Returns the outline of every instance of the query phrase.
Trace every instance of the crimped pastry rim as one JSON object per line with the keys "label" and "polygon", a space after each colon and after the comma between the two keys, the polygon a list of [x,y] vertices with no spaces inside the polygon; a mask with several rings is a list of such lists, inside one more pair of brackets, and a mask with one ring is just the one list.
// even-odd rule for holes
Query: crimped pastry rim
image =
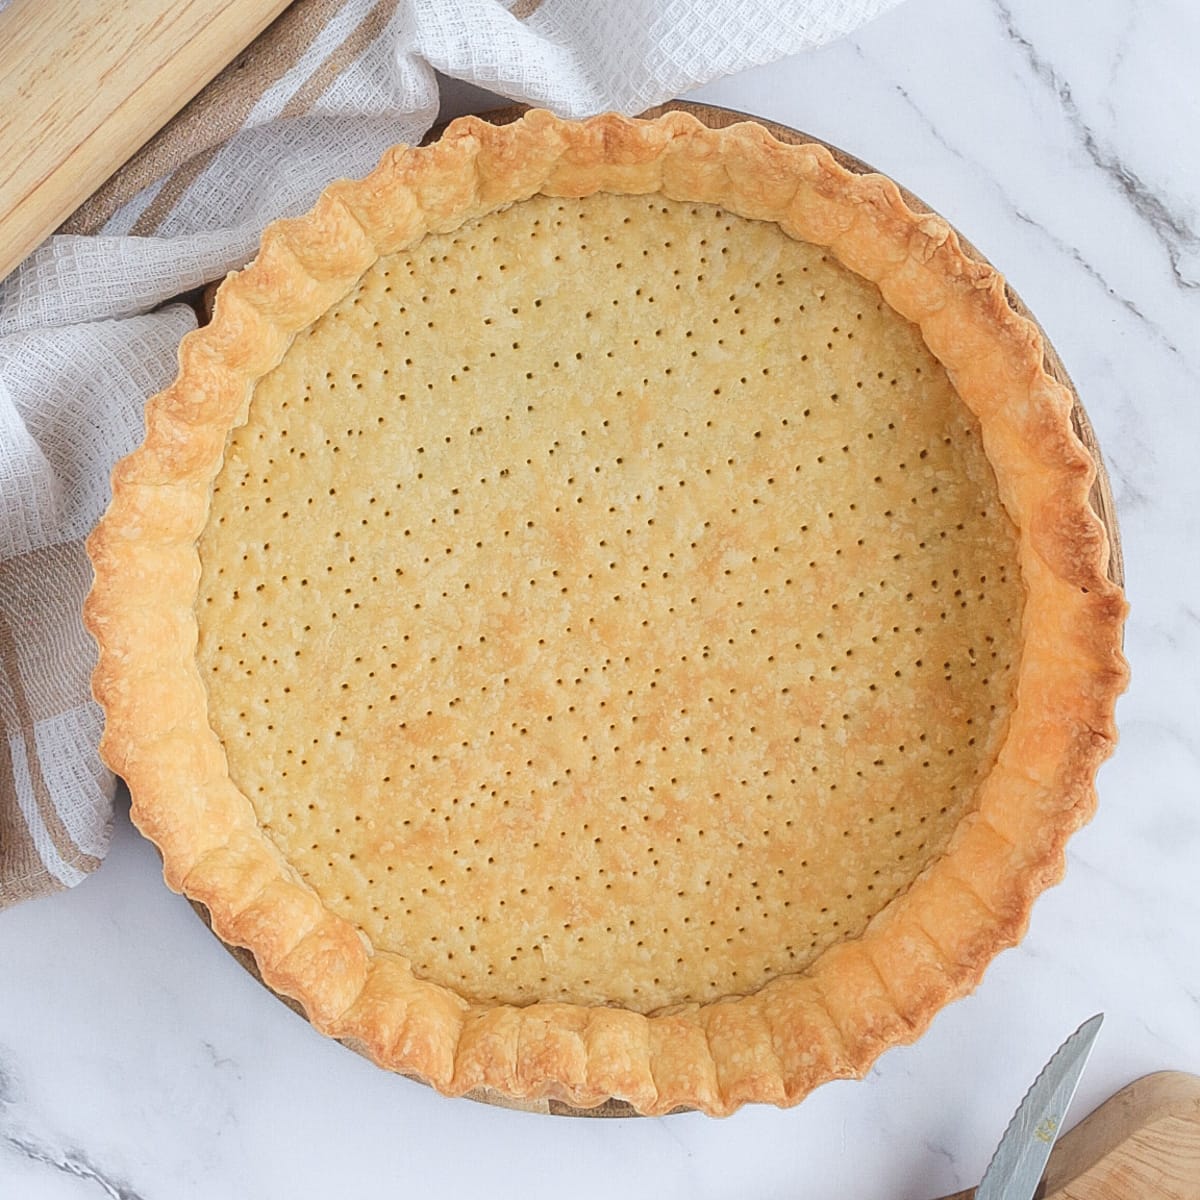
{"label": "crimped pastry rim", "polygon": [[[364,181],[331,184],[308,215],[268,226],[257,260],[220,287],[212,323],[182,340],[178,379],[148,403],[146,442],[113,471],[113,504],[87,544],[97,576],[84,615],[101,653],[92,686],[107,718],[101,754],[131,788],[134,821],[162,852],[167,883],[205,905],[221,938],[251,949],[267,985],[300,1001],[314,1026],[357,1047],[381,1065],[420,1077],[451,1096],[484,1086],[513,1099],[554,1098],[585,1109],[617,1096],[648,1115],[688,1105],[721,1116],[748,1102],[794,1103],[829,1078],[860,1077],[884,1048],[915,1039],[944,1004],[975,987],[995,953],[1020,939],[1035,896],[1062,876],[1066,838],[1095,811],[1094,775],[1115,742],[1114,705],[1128,675],[1119,649],[1125,599],[1106,576],[1107,537],[1087,502],[1096,467],[1070,428],[1071,394],[1044,371],[1041,333],[1010,306],[997,271],[968,257],[942,218],[910,209],[891,180],[847,171],[822,146],[785,146],[752,122],[714,131],[682,112],[640,122],[608,114],[575,124],[536,110],[506,127],[464,117],[431,147],[393,149]],[[244,418],[255,381],[278,363],[293,336],[348,291],[375,258],[535,194],[582,196],[602,190],[712,203],[827,248],[849,269],[876,283],[893,309],[916,324],[979,422],[1006,509],[1019,531],[1019,559],[1028,590],[1015,711],[998,762],[945,852],[855,940],[832,947],[803,975],[779,977],[757,993],[645,1016],[621,1009],[541,1003],[522,1008],[472,1005],[445,988],[415,979],[404,958],[372,949],[352,926],[326,909],[258,828],[252,807],[228,776],[195,662],[197,545],[229,428]]]}

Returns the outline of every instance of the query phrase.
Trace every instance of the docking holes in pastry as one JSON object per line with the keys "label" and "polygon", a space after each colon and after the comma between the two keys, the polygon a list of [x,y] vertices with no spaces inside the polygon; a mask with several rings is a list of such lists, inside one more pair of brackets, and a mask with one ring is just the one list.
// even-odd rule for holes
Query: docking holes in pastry
{"label": "docking holes in pastry", "polygon": [[297,338],[281,365],[258,385],[246,424],[232,433],[201,546],[199,658],[232,772],[272,838],[328,905],[429,978],[476,1000],[614,1002],[640,1010],[752,991],[856,933],[942,850],[993,762],[1011,708],[1021,591],[1014,540],[974,423],[915,329],[822,251],[707,206],[598,195],[582,201],[538,198],[377,262],[350,296]]}

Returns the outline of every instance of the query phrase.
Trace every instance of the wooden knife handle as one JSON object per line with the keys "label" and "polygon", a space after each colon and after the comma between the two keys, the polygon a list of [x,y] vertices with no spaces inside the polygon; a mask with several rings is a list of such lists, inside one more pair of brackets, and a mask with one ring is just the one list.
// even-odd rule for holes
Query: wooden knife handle
{"label": "wooden knife handle", "polygon": [[[1038,1200],[1200,1200],[1200,1077],[1178,1072],[1162,1072],[1143,1077],[1117,1093],[1062,1138],[1052,1152],[1044,1179],[1037,1193]],[[971,1200],[976,1194],[974,1188],[942,1200]]]}
{"label": "wooden knife handle", "polygon": [[74,0],[13,0],[0,14],[0,280],[287,7],[290,0],[118,0],[100,4]]}

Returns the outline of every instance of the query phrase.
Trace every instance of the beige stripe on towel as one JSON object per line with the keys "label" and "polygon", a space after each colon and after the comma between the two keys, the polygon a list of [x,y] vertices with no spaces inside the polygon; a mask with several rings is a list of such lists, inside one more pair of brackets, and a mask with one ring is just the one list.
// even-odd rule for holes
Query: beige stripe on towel
{"label": "beige stripe on towel", "polygon": [[241,128],[256,103],[300,60],[335,13],[341,8],[341,0],[297,0],[125,164],[60,227],[60,233],[85,234],[97,233],[115,212],[147,186],[169,175],[156,197],[130,232],[140,236],[153,234],[221,144]]}
{"label": "beige stripe on towel", "polygon": [[64,864],[86,874],[99,866],[99,860],[79,849],[73,841],[54,803],[42,771],[36,740],[35,719],[28,700],[15,641],[7,620],[0,611],[0,668],[8,694],[7,698],[16,714],[15,726],[6,721],[9,733],[9,742],[1,749],[6,759],[6,768],[15,788],[18,788],[16,764],[13,760],[15,733],[19,732],[33,798],[38,815],[47,831],[54,849]]}

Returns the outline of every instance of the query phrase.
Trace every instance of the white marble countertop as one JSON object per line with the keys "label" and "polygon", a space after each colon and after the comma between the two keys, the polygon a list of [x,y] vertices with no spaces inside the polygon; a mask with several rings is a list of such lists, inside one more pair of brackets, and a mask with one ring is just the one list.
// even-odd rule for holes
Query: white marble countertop
{"label": "white marble countertop", "polygon": [[[76,891],[0,913],[0,1196],[5,1200],[186,1200],[191,1197],[486,1196],[743,1200],[790,1197],[921,1200],[976,1183],[1018,1099],[1051,1050],[1086,1016],[1103,1009],[1108,1018],[1072,1114],[1076,1119],[1133,1078],[1164,1067],[1200,1072],[1200,417],[1200,91],[1200,9],[1190,1],[911,0],[850,40],[706,87],[695,98],[754,112],[813,132],[889,172],[961,227],[1006,273],[1049,331],[1075,380],[1107,453],[1122,525],[1132,612],[1126,639],[1134,683],[1118,709],[1123,744],[1101,775],[1099,816],[1071,842],[1067,879],[1038,902],[1026,942],[998,958],[975,995],[944,1010],[919,1044],[887,1053],[864,1082],[829,1084],[792,1111],[752,1108],[720,1123],[695,1115],[611,1122],[537,1117],[451,1100],[380,1070],[314,1033],[249,978],[161,880],[156,856],[119,811],[111,859]],[[451,97],[458,112],[473,98],[459,89]]]}

